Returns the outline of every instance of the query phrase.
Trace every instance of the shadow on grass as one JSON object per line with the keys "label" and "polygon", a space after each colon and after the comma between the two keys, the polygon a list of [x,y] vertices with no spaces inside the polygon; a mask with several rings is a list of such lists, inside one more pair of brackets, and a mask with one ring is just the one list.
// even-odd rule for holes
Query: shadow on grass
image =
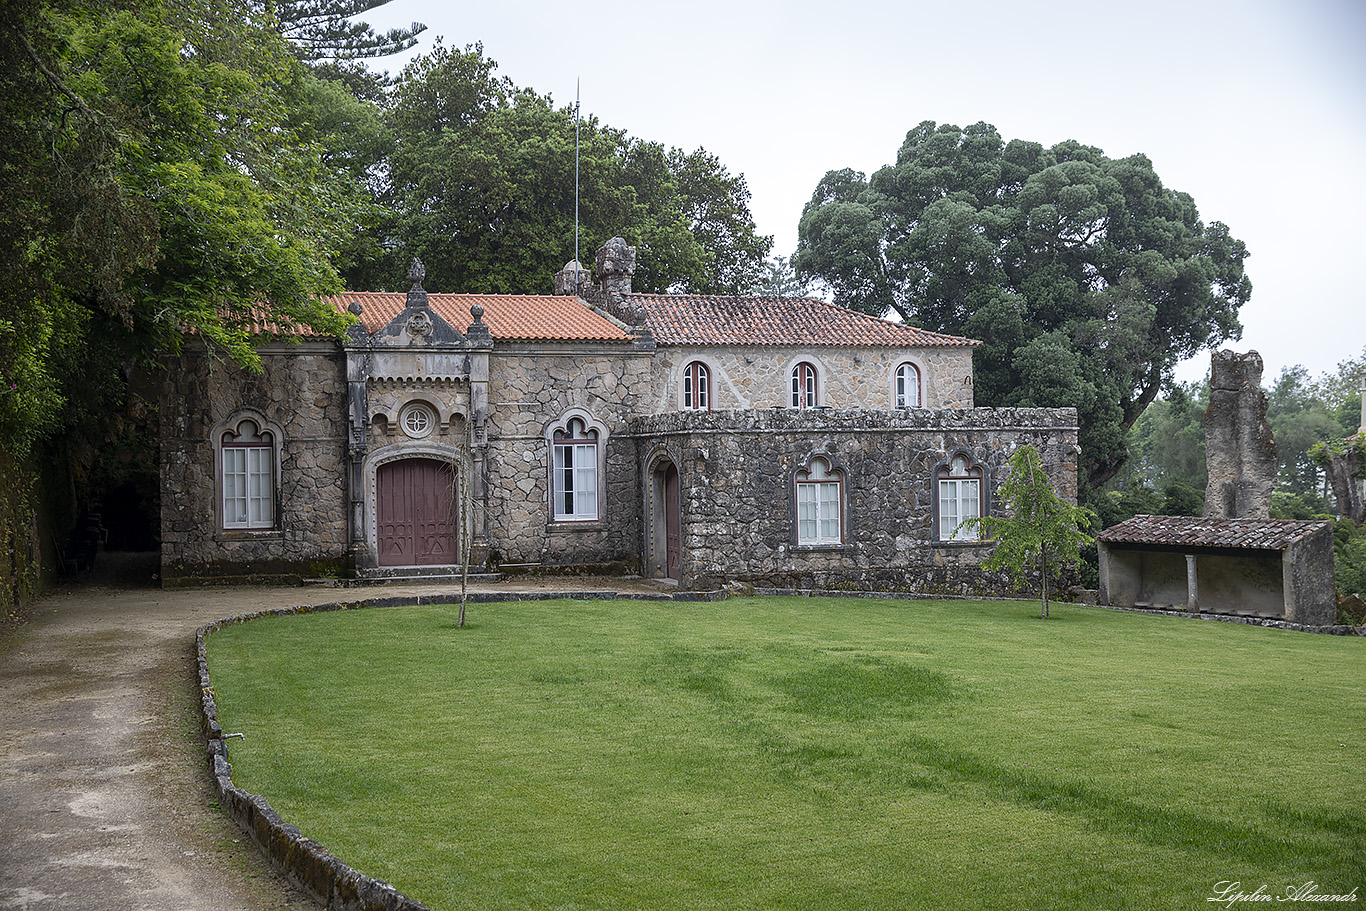
{"label": "shadow on grass", "polygon": [[[922,717],[932,708],[938,717],[972,694],[945,674],[910,663],[866,655],[826,654],[812,666],[793,673],[765,676],[763,667],[746,666],[744,653],[725,650],[672,649],[656,657],[653,669],[658,681],[711,703],[717,720],[783,783],[868,781],[880,786],[953,793],[966,786],[981,787],[989,797],[1024,807],[1076,818],[1099,830],[1154,846],[1238,862],[1266,870],[1294,870],[1345,890],[1366,880],[1366,818],[1359,814],[1267,805],[1261,814],[1266,823],[1214,818],[1181,808],[1151,805],[1073,780],[1007,767],[923,735],[884,740],[893,720]],[[818,718],[820,734],[807,739],[772,718],[775,710]]]}
{"label": "shadow on grass", "polygon": [[1356,815],[1271,807],[1264,808],[1269,826],[1240,825],[1175,809],[1147,805],[1071,781],[1057,781],[1041,775],[1011,770],[924,737],[911,737],[902,741],[916,761],[940,771],[947,782],[980,785],[1019,805],[1080,817],[1094,826],[1156,846],[1225,857],[1262,868],[1289,867],[1348,888],[1366,879],[1366,820]]}

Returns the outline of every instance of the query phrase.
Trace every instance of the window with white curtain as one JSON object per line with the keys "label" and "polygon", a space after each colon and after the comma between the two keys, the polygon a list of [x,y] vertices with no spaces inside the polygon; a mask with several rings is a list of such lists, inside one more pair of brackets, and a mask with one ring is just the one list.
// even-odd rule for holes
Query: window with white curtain
{"label": "window with white curtain", "polygon": [[275,524],[275,459],[273,435],[259,427],[256,422],[248,419],[238,423],[235,429],[227,431],[220,438],[220,450],[222,527],[226,529],[272,528]]}
{"label": "window with white curtain", "polygon": [[555,432],[553,440],[553,477],[554,519],[562,521],[591,521],[599,518],[598,447],[597,431],[586,429],[582,420],[574,419],[569,422],[564,432]]}
{"label": "window with white curtain", "polygon": [[842,473],[832,469],[824,458],[816,457],[806,470],[798,470],[796,477],[797,544],[804,545],[837,544],[842,543]]}

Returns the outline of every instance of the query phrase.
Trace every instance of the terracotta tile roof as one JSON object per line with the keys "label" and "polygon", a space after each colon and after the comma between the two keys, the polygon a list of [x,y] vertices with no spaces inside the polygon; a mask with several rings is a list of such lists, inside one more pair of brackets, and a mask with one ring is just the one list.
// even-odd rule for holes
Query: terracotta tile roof
{"label": "terracotta tile roof", "polygon": [[1127,544],[1281,550],[1331,525],[1331,522],[1310,520],[1240,519],[1139,515],[1104,530],[1097,539],[1108,544]]}
{"label": "terracotta tile roof", "polygon": [[785,345],[927,347],[974,347],[979,341],[934,332],[873,317],[819,299],[740,296],[629,294],[629,298],[645,308],[650,330],[658,344]]}
{"label": "terracotta tile roof", "polygon": [[[463,333],[473,321],[469,308],[477,304],[484,308],[483,321],[495,339],[627,342],[631,339],[624,330],[586,305],[581,299],[572,296],[428,293],[430,309]],[[352,301],[359,302],[363,308],[361,318],[367,330],[373,333],[397,316],[406,307],[406,292],[348,292],[323,299],[344,313]]]}

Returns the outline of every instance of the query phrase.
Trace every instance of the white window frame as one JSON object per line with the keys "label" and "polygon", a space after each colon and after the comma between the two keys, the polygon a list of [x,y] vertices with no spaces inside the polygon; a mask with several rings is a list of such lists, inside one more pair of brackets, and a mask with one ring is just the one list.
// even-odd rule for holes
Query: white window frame
{"label": "white window frame", "polygon": [[[907,361],[899,364],[895,369],[893,379],[893,397],[894,407],[898,409],[922,408],[923,399],[920,367],[914,363]],[[907,400],[913,397],[913,401]]]}
{"label": "white window frame", "polygon": [[791,372],[791,387],[790,404],[792,408],[803,410],[817,407],[819,402],[819,375],[816,366],[813,362],[803,360],[794,365]]}
{"label": "white window frame", "polygon": [[599,450],[600,436],[597,430],[587,428],[583,420],[575,418],[569,421],[564,431],[555,433],[552,438],[552,513],[555,521],[596,521],[600,515]]}
{"label": "white window frame", "polygon": [[796,522],[797,544],[803,546],[836,545],[843,543],[843,472],[832,469],[824,457],[815,457],[807,469],[796,472]]}
{"label": "white window frame", "polygon": [[685,410],[709,411],[711,398],[710,391],[710,368],[701,361],[693,360],[684,367],[682,379],[682,392],[683,406]]}
{"label": "white window frame", "polygon": [[978,526],[964,527],[960,524],[969,519],[981,517],[983,472],[980,468],[972,465],[966,455],[960,453],[954,456],[949,465],[937,471],[938,523],[938,537],[940,541],[976,543],[982,540]]}
{"label": "white window frame", "polygon": [[245,418],[219,436],[220,495],[219,500],[221,524],[225,530],[258,529],[272,529],[276,527],[276,459],[274,434],[252,418]]}

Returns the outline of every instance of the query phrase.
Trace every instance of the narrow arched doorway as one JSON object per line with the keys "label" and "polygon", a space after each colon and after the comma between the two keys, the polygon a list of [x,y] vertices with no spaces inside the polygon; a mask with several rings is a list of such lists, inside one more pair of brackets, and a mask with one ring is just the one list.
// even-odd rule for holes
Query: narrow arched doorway
{"label": "narrow arched doorway", "polygon": [[651,490],[650,557],[649,561],[650,575],[656,578],[678,579],[681,565],[680,477],[676,466],[669,461],[656,467],[651,474]]}
{"label": "narrow arched doorway", "polygon": [[433,459],[412,458],[380,465],[376,473],[376,542],[379,566],[418,566],[454,564],[457,560],[454,474],[450,464]]}

